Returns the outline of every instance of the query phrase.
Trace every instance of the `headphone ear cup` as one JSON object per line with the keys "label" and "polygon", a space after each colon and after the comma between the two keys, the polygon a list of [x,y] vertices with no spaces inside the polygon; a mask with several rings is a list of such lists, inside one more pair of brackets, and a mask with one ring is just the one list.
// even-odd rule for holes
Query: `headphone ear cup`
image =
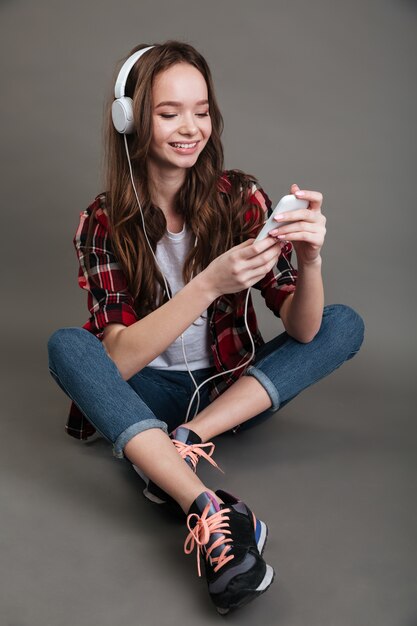
{"label": "headphone ear cup", "polygon": [[112,104],[112,119],[114,126],[119,133],[124,134],[130,134],[134,131],[133,108],[133,102],[131,98],[126,96],[116,99]]}

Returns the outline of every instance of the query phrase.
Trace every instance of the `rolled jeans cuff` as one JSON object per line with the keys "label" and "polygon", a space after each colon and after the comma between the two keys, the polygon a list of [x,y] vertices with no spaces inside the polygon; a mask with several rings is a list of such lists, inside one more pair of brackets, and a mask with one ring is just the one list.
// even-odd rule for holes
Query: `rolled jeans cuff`
{"label": "rolled jeans cuff", "polygon": [[117,438],[113,445],[113,455],[117,458],[124,459],[124,454],[123,450],[127,443],[136,435],[149,429],[158,428],[162,430],[166,433],[168,433],[168,431],[166,423],[157,419],[146,419],[131,425],[122,432]]}
{"label": "rolled jeans cuff", "polygon": [[255,366],[249,366],[244,375],[254,376],[263,387],[269,396],[272,404],[268,411],[270,412],[274,412],[278,410],[280,406],[280,398],[279,393],[275,386],[268,376],[262,371]]}

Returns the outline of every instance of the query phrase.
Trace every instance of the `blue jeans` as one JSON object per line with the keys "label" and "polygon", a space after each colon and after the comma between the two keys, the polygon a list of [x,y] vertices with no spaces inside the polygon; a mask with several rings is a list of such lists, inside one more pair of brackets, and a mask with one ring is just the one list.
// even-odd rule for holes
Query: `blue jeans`
{"label": "blue jeans", "polygon": [[[124,458],[123,449],[130,439],[137,434],[151,428],[159,428],[168,433],[184,422],[186,412],[194,387],[187,371],[169,371],[145,367],[125,382],[114,363],[107,354],[101,342],[87,330],[76,327],[58,329],[48,340],[49,365],[50,373],[61,388],[76,404],[97,430],[113,444],[114,455],[118,458]],[[266,390],[271,400],[271,408],[246,422],[245,426],[259,422],[282,407],[303,390],[329,374],[358,352],[363,341],[364,325],[360,316],[352,308],[342,305],[325,306],[321,328],[313,341],[303,344],[293,339],[285,332],[257,349],[255,359],[244,375],[254,376]],[[215,372],[214,367],[192,372],[198,385]],[[208,384],[200,390],[200,411],[209,404]]]}

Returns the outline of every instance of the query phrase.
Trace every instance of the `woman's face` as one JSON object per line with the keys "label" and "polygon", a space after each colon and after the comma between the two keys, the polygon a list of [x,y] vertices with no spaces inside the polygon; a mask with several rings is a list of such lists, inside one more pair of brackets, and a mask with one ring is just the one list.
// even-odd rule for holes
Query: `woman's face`
{"label": "woman's face", "polygon": [[188,63],[179,63],[158,74],[155,78],[152,91],[152,109],[153,130],[149,156],[153,165],[159,169],[168,170],[184,170],[193,166],[204,148],[211,134],[211,121],[209,112],[207,84],[203,76],[198,69]]}

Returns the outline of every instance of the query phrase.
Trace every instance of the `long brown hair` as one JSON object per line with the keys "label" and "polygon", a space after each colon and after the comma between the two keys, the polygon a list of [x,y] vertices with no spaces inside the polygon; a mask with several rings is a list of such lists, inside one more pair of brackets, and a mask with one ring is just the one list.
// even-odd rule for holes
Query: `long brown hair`
{"label": "long brown hair", "polygon": [[[223,147],[220,139],[223,128],[223,120],[216,99],[210,70],[204,58],[191,45],[176,41],[170,41],[157,45],[141,57],[129,73],[125,94],[133,99],[135,130],[127,139],[135,183],[141,203],[148,237],[154,251],[166,228],[166,219],[161,209],[153,205],[148,181],[147,160],[152,134],[152,85],[157,74],[178,63],[188,63],[201,71],[207,85],[212,134],[194,166],[187,170],[185,180],[176,197],[176,211],[184,216],[185,222],[197,238],[197,245],[191,248],[183,266],[183,276],[185,284],[215,258],[253,233],[263,220],[263,212],[256,206],[247,214],[249,189],[255,179],[235,170],[223,174]],[[136,313],[141,317],[158,307],[167,299],[161,275],[145,240],[140,212],[131,183],[123,136],[115,130],[111,117],[111,105],[114,98],[112,95],[108,103],[104,128],[106,205],[113,251],[126,277],[130,293],[134,296]],[[150,44],[141,44],[132,49],[120,65],[133,53]],[[93,223],[92,219],[86,247],[91,245]]]}

